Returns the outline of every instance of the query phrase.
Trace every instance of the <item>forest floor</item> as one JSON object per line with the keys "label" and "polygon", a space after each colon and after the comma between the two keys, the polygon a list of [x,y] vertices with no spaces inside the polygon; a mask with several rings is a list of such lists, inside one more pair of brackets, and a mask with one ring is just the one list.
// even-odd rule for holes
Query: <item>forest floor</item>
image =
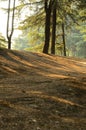
{"label": "forest floor", "polygon": [[0,49],[0,130],[86,130],[86,60],[84,59],[72,58],[56,56],[43,54],[41,53],[36,53],[21,51],[8,50],[4,49]]}

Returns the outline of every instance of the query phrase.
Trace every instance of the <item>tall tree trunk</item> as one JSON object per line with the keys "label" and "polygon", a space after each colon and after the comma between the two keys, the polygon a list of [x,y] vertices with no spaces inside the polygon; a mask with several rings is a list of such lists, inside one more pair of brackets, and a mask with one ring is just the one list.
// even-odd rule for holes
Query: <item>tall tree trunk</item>
{"label": "tall tree trunk", "polygon": [[46,12],[45,21],[45,42],[43,50],[43,54],[44,53],[48,54],[49,47],[50,37],[50,27],[51,13],[51,5],[52,7],[51,0],[49,4],[47,0],[45,0],[45,14]]}
{"label": "tall tree trunk", "polygon": [[56,7],[53,8],[52,23],[52,37],[51,50],[51,54],[55,54],[55,47],[56,35]]}
{"label": "tall tree trunk", "polygon": [[8,45],[8,49],[11,49],[11,41],[14,29],[14,19],[15,5],[15,1],[17,0],[14,0],[13,4],[13,8],[12,19],[11,28],[11,32],[9,31],[10,29],[9,30],[10,18],[10,10],[11,0],[9,0],[8,3],[8,12],[7,25],[7,33]]}
{"label": "tall tree trunk", "polygon": [[50,37],[50,21],[51,15],[51,11],[47,10],[46,15],[45,28],[45,42],[43,50],[43,54],[44,53],[48,54],[49,47]]}
{"label": "tall tree trunk", "polygon": [[62,34],[63,44],[63,48],[64,56],[66,56],[66,49],[65,38],[65,34],[64,23],[62,23],[62,30],[63,36]]}

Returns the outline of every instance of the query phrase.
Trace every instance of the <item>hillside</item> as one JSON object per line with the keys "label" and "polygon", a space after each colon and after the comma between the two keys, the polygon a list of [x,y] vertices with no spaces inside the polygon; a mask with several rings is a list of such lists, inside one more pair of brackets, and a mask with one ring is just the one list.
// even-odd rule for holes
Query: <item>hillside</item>
{"label": "hillside", "polygon": [[4,49],[0,49],[0,130],[85,130],[86,128],[86,59],[69,58],[57,56],[43,54],[41,53],[35,53],[22,51],[8,50]]}

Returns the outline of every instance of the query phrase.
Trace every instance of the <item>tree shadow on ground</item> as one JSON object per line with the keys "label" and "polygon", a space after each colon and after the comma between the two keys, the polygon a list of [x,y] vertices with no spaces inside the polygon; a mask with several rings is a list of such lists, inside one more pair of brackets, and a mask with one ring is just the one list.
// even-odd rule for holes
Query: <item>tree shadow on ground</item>
{"label": "tree shadow on ground", "polygon": [[[84,130],[86,127],[85,121],[86,117],[86,109],[85,111],[86,105],[86,93],[85,95],[86,89],[86,75],[85,70],[86,70],[83,64],[78,67],[76,64],[76,61],[73,62],[67,59],[56,57],[53,60],[53,56],[41,54],[21,52],[15,51],[8,51],[4,53],[0,52],[0,75],[2,75],[0,78],[0,130],[13,130],[11,129],[17,130],[21,129],[22,130],[32,130],[36,129],[51,130],[58,130],[56,129],[63,130]],[[83,67],[83,71],[82,73],[82,69]],[[78,65],[78,60],[77,63]]]}

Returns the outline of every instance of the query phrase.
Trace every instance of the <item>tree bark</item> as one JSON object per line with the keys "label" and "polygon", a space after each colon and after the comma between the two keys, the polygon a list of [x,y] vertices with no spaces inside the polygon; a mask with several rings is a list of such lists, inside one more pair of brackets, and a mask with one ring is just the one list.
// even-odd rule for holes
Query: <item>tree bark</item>
{"label": "tree bark", "polygon": [[8,3],[8,12],[7,25],[7,33],[8,45],[8,49],[11,49],[11,41],[14,29],[14,19],[15,5],[15,1],[17,0],[14,0],[13,4],[13,8],[12,19],[11,28],[11,32],[9,32],[9,28],[10,20],[10,8],[11,0],[9,0]]}
{"label": "tree bark", "polygon": [[8,37],[8,49],[11,49],[11,37]]}
{"label": "tree bark", "polygon": [[55,54],[55,47],[56,35],[56,7],[53,8],[52,23],[52,37],[51,50],[51,54]]}
{"label": "tree bark", "polygon": [[62,34],[63,44],[63,51],[65,57],[66,55],[66,49],[65,38],[65,34],[64,23],[62,23],[62,30],[63,36]]}
{"label": "tree bark", "polygon": [[45,14],[46,12],[45,21],[45,42],[43,50],[43,54],[44,53],[48,54],[49,47],[50,37],[50,25],[51,15],[51,11],[52,5],[50,0],[49,4],[47,0],[45,0]]}

